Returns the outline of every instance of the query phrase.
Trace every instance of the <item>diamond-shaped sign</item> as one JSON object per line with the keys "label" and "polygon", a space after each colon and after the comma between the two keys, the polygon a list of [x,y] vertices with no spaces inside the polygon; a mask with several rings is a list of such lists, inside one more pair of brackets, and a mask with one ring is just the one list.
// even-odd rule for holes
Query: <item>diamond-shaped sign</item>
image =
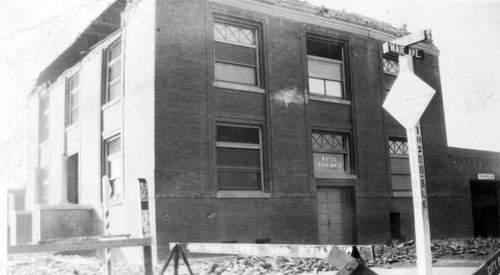
{"label": "diamond-shaped sign", "polygon": [[413,128],[416,125],[435,93],[435,90],[423,81],[412,72],[405,70],[401,70],[390,91],[383,105],[384,109],[388,111],[393,117],[407,129]]}

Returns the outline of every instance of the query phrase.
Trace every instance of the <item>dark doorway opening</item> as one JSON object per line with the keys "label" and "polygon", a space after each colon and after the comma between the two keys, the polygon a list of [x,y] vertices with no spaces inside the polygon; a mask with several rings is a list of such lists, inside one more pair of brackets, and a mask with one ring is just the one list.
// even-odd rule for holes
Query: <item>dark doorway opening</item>
{"label": "dark doorway opening", "polygon": [[67,194],[67,198],[68,202],[75,204],[79,204],[79,196],[78,192],[79,188],[79,183],[78,178],[79,180],[78,169],[78,154],[75,154],[68,157],[67,173],[68,179]]}
{"label": "dark doorway opening", "polygon": [[494,181],[471,181],[470,184],[472,204],[473,221],[474,229],[474,236],[491,237],[498,237],[499,235],[498,199],[498,182]]}

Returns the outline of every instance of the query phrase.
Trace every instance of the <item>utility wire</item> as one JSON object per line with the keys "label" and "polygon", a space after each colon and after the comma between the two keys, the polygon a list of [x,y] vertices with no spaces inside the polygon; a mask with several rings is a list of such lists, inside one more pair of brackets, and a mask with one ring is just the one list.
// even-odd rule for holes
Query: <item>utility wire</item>
{"label": "utility wire", "polygon": [[56,19],[76,9],[78,9],[82,7],[87,7],[91,5],[95,4],[103,0],[96,0],[96,1],[89,3],[82,4],[74,7],[49,19],[34,25],[15,31],[15,32],[0,38],[0,42],[1,41],[13,36],[25,31],[27,31],[40,26]]}

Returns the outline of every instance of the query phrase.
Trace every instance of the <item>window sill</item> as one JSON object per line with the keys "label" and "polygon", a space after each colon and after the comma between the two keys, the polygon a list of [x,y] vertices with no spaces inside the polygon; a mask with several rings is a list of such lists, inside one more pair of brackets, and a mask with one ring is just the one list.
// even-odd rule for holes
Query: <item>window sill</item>
{"label": "window sill", "polygon": [[310,100],[313,100],[327,102],[335,103],[347,105],[352,105],[351,101],[342,99],[325,96],[318,95],[314,95],[310,94],[309,97]]}
{"label": "window sill", "polygon": [[218,191],[217,194],[217,198],[271,198],[271,194],[269,193],[265,193],[261,191],[241,191],[237,190],[239,191]]}
{"label": "window sill", "polygon": [[411,197],[409,198],[413,197],[412,191],[393,191],[392,194],[393,197]]}
{"label": "window sill", "polygon": [[317,174],[316,173],[315,178],[320,179],[343,179],[358,180],[357,175],[343,174],[345,175],[339,174],[340,175],[324,174]]}
{"label": "window sill", "polygon": [[104,110],[109,108],[117,103],[121,101],[121,98],[119,97],[115,99],[106,103],[103,106],[102,104],[102,109],[104,112]]}
{"label": "window sill", "polygon": [[232,83],[226,82],[216,81],[213,83],[214,87],[215,87],[219,88],[237,90],[251,92],[260,93],[264,94],[265,92],[265,90],[255,86],[251,86],[242,84]]}

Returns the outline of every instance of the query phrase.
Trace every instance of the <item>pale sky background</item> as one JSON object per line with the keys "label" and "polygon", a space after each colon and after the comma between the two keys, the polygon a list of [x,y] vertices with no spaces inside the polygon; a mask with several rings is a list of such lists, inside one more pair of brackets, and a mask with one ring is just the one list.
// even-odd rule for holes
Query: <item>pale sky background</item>
{"label": "pale sky background", "polygon": [[[500,46],[500,1],[364,1],[308,0],[309,3],[337,10],[360,14],[390,23],[395,26],[400,26],[405,22],[411,32],[431,28],[435,44],[440,50],[440,68],[449,146],[486,150],[500,151],[500,83],[500,55],[497,50]],[[73,42],[77,36],[112,0],[0,0],[0,95],[0,179],[9,186],[17,186],[25,184],[26,176],[25,129],[26,121],[25,106],[27,96],[38,74],[42,70]]]}

